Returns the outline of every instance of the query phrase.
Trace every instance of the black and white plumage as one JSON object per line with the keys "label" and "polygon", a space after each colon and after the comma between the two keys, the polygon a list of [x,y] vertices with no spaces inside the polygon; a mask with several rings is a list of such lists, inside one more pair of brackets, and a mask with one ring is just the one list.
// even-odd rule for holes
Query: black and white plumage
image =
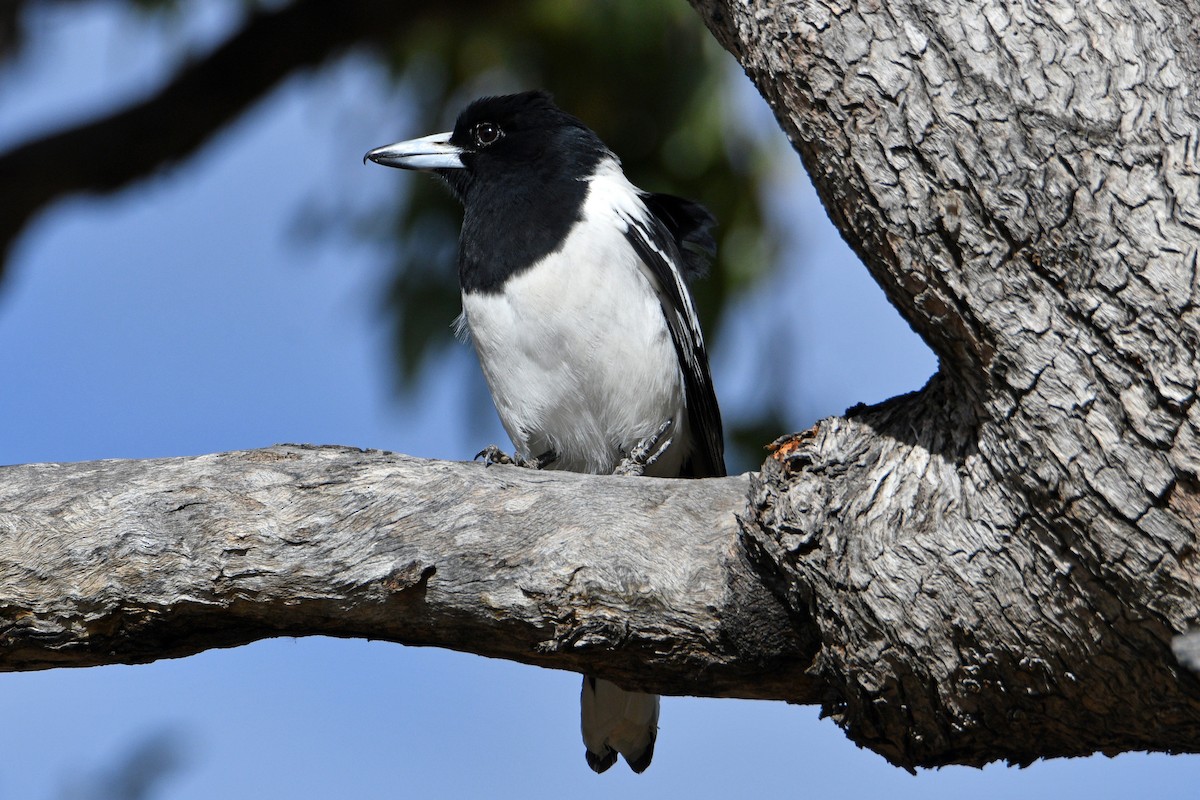
{"label": "black and white plumage", "polygon": [[[465,209],[458,260],[464,323],[477,352],[500,418],[515,446],[517,461],[577,472],[610,473],[652,444],[644,474],[663,477],[724,476],[722,427],[701,332],[686,279],[702,272],[715,252],[712,217],[699,205],[673,196],[643,192],[626,180],[616,156],[581,121],[557,108],[545,92],[482,98],[461,112],[453,131],[373,149],[365,157],[384,165],[434,172],[444,179]],[[582,725],[588,764],[599,773],[613,764],[619,751],[636,772],[646,769],[653,754],[659,707],[657,696],[625,691],[608,681],[585,676],[582,693]]]}

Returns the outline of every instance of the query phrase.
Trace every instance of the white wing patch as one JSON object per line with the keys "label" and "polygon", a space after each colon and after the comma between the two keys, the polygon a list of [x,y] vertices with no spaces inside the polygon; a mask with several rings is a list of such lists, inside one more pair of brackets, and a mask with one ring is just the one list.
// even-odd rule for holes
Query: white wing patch
{"label": "white wing patch", "polygon": [[[615,159],[607,159],[601,163],[592,179],[587,205],[590,211],[595,205],[595,213],[602,213],[606,207],[618,218],[623,229],[636,232],[639,239],[669,267],[675,293],[682,298],[690,298],[690,292],[675,261],[675,256],[663,249],[651,231],[653,222],[636,186],[629,182]],[[693,342],[703,349],[703,335],[692,304],[688,302],[679,307],[672,304],[671,310],[686,328]],[[648,264],[642,264],[642,271],[660,295],[665,291],[657,275]]]}
{"label": "white wing patch", "polygon": [[723,441],[719,411],[713,390],[701,328],[679,261],[681,255],[664,224],[649,211],[639,189],[628,181],[615,158],[602,161],[591,179],[589,195],[585,207],[588,216],[608,214],[625,233],[626,238],[638,253],[639,268],[656,291],[673,340],[680,368],[684,375],[685,404],[688,418],[682,427],[691,429],[692,448],[700,458],[695,476],[724,475]]}

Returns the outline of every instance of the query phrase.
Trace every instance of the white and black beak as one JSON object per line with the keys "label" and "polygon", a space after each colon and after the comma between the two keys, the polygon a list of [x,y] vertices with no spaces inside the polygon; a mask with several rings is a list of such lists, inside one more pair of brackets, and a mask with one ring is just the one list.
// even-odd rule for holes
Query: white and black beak
{"label": "white and black beak", "polygon": [[419,171],[431,171],[453,169],[463,169],[462,149],[450,143],[452,132],[448,131],[415,139],[399,142],[374,149],[365,154],[364,159],[386,166]]}

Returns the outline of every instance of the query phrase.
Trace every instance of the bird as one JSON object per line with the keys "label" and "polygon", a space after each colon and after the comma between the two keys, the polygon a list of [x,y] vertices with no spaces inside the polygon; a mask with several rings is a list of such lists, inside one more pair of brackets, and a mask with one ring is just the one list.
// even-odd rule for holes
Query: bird
{"label": "bird", "polygon": [[[363,159],[387,166],[433,173],[464,206],[458,256],[462,311],[457,324],[473,344],[498,415],[516,450],[511,459],[494,446],[481,451],[487,462],[510,461],[527,466],[585,473],[697,478],[725,476],[722,422],[689,280],[702,276],[715,256],[714,218],[702,205],[671,195],[641,191],[626,178],[619,159],[583,121],[560,109],[546,91],[477,98],[459,114],[452,130],[369,150]],[[633,772],[642,773],[651,763],[658,730],[659,697],[623,689],[607,679],[584,676],[581,694],[581,724],[587,764],[598,774],[614,765],[619,751]]]}

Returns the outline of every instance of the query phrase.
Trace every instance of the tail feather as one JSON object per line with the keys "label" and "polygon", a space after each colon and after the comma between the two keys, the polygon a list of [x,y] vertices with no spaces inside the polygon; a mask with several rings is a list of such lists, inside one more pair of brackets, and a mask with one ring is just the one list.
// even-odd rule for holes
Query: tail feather
{"label": "tail feather", "polygon": [[598,774],[603,773],[615,763],[618,755],[616,751],[608,748],[604,748],[604,754],[600,755],[594,754],[591,750],[585,749],[585,757],[589,767]]}
{"label": "tail feather", "polygon": [[584,675],[581,696],[581,724],[588,765],[598,773],[607,769],[615,762],[618,751],[633,771],[639,773],[648,768],[653,756],[659,712],[659,696],[626,691],[608,681]]}
{"label": "tail feather", "polygon": [[[639,774],[645,771],[649,766],[653,757],[657,731],[656,728],[651,730],[650,739],[641,755],[635,758],[631,758],[626,754],[626,762],[632,771]],[[648,695],[658,701],[658,696]]]}

